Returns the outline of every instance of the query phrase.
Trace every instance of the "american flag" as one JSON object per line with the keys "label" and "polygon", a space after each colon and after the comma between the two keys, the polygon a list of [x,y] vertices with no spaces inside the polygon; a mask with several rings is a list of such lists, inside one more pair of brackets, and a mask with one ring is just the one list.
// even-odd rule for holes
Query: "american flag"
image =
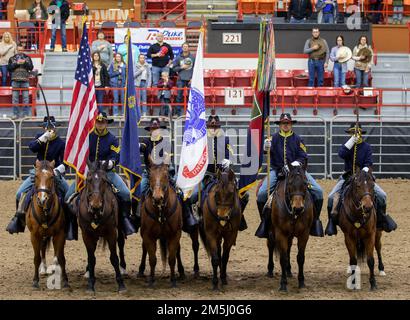
{"label": "american flag", "polygon": [[[77,66],[75,76],[76,81],[73,90],[73,96],[71,106],[64,158],[64,162],[75,170],[79,179],[85,180],[86,172],[86,164],[89,152],[89,142],[88,138],[89,132],[93,129],[96,116],[97,116],[97,108],[90,51],[88,41],[86,24],[84,23],[83,32],[78,55]],[[77,183],[77,189],[81,188],[82,183]]]}

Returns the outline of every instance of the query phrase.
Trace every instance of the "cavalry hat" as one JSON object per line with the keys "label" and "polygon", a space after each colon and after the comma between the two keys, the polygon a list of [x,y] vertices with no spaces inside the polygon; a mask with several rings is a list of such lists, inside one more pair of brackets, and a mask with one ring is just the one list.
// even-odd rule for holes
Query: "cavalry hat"
{"label": "cavalry hat", "polygon": [[[350,134],[354,133],[356,127],[356,123],[351,123],[349,128],[345,130],[345,132]],[[366,130],[362,130],[361,124],[359,122],[358,127],[359,131],[361,134],[365,134],[367,132]]]}
{"label": "cavalry hat", "polygon": [[292,118],[290,114],[288,113],[282,113],[279,120],[274,122],[275,124],[279,124],[283,122],[291,122],[292,124],[297,122],[296,120],[292,120]]}
{"label": "cavalry hat", "polygon": [[337,55],[336,53],[337,60],[339,63],[343,63],[346,62],[352,58],[352,52],[350,48],[345,46],[341,46],[337,51]]}
{"label": "cavalry hat", "polygon": [[44,128],[46,128],[47,127],[49,122],[50,122],[53,127],[62,126],[59,124],[57,124],[54,116],[50,116],[50,117],[45,116],[43,120],[43,123],[40,125]]}
{"label": "cavalry hat", "polygon": [[151,129],[165,129],[167,128],[166,125],[160,123],[162,122],[158,119],[160,118],[152,118],[150,121],[150,125],[143,128],[147,131],[151,131]]}
{"label": "cavalry hat", "polygon": [[207,128],[220,128],[221,126],[220,119],[218,115],[210,115],[208,118],[207,124]]}
{"label": "cavalry hat", "polygon": [[109,123],[113,123],[114,121],[113,119],[109,119],[106,113],[101,111],[100,111],[97,116],[96,121],[101,121],[105,120]]}

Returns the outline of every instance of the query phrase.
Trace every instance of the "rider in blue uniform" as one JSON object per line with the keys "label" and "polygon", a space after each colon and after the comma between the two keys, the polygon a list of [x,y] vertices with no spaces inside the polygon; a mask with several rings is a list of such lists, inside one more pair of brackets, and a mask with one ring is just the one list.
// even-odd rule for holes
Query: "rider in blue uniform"
{"label": "rider in blue uniform", "polygon": [[[54,117],[50,115],[50,119],[45,117],[42,125],[44,132],[36,134],[35,139],[29,143],[29,148],[33,153],[37,153],[37,160],[41,161],[45,160],[55,162],[55,167],[54,171],[57,190],[59,195],[63,200],[69,187],[64,177],[64,175],[66,168],[63,163],[65,146],[65,141],[60,137],[58,135],[56,127],[59,126],[56,122]],[[25,226],[25,210],[24,206],[26,195],[32,188],[34,184],[35,170],[34,168],[29,171],[30,175],[20,186],[16,194],[16,213],[6,230],[11,233],[24,232]],[[67,236],[67,240],[72,240],[75,236],[70,232]],[[69,211],[64,208],[65,215],[69,214]]]}
{"label": "rider in blue uniform", "polygon": [[[356,152],[356,159],[355,164],[360,170],[369,171],[373,164],[372,159],[372,150],[371,145],[362,139],[362,135],[366,133],[359,123],[357,129],[355,123],[351,123],[350,128],[344,132],[351,134],[348,141],[340,147],[338,156],[344,160],[345,168],[345,173],[339,177],[338,182],[330,193],[328,199],[328,214],[329,220],[325,232],[329,236],[337,234],[336,224],[337,226],[338,205],[342,188],[345,182],[346,178],[352,174],[355,144],[357,145]],[[374,188],[377,207],[377,228],[384,230],[382,231],[390,232],[396,229],[397,225],[390,216],[386,214],[386,201],[387,195],[376,182]]]}
{"label": "rider in blue uniform", "polygon": [[[120,176],[115,172],[115,165],[119,163],[120,148],[118,140],[107,128],[108,124],[113,122],[113,119],[109,119],[104,111],[99,113],[96,119],[94,130],[89,135],[89,161],[93,162],[98,161],[107,163],[107,177],[110,183],[114,186],[119,206],[119,211],[122,218],[123,230],[127,236],[136,233],[136,228],[132,223],[130,218],[131,208],[131,197],[130,192],[127,186]],[[66,195],[66,201],[68,201],[75,191],[75,183],[73,183]]]}
{"label": "rider in blue uniform", "polygon": [[[289,165],[294,166],[306,166],[308,157],[307,150],[302,138],[292,131],[292,124],[296,123],[296,120],[292,120],[290,113],[284,113],[280,115],[280,120],[275,122],[279,127],[279,131],[272,136],[271,140],[266,139],[264,145],[265,152],[270,152],[270,181],[269,194],[272,193],[277,183],[278,175],[283,170],[288,171]],[[314,219],[310,233],[312,236],[323,236],[323,228],[319,219],[321,210],[323,203],[323,192],[320,186],[310,174],[306,170],[305,174],[309,184],[309,190],[312,196],[314,204]],[[265,206],[268,199],[268,194],[267,179],[265,178],[257,194],[257,202],[258,210],[262,221],[255,235],[261,238],[268,238],[270,219],[270,204]]]}

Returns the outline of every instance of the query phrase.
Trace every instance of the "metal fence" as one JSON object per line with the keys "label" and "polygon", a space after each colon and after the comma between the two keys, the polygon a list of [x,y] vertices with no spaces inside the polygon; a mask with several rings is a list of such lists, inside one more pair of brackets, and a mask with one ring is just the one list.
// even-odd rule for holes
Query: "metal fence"
{"label": "metal fence", "polygon": [[0,179],[15,179],[17,175],[16,171],[17,163],[17,157],[16,150],[17,136],[16,123],[12,120],[8,118],[0,118],[0,159],[1,157],[0,166]]}

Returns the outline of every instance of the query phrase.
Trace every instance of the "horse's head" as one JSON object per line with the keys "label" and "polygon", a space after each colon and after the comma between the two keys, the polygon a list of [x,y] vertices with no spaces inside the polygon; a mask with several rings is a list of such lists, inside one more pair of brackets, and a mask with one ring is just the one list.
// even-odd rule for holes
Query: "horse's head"
{"label": "horse's head", "polygon": [[308,184],[306,176],[303,168],[299,166],[289,166],[290,171],[289,171],[287,183],[287,188],[286,192],[290,198],[290,203],[292,211],[296,214],[299,214],[303,212],[305,207],[305,197],[308,190],[307,189]]}
{"label": "horse's head", "polygon": [[156,207],[161,209],[165,205],[167,198],[168,194],[169,182],[169,169],[170,157],[166,156],[165,160],[161,163],[155,163],[152,159],[150,155],[148,158],[150,164],[148,172],[149,174],[149,192],[151,193],[153,204]]}
{"label": "horse's head", "polygon": [[52,197],[55,191],[54,182],[54,172],[53,170],[55,165],[55,161],[50,162],[48,161],[41,161],[37,160],[35,166],[35,180],[34,184],[36,197],[38,206],[48,210],[51,206],[47,204]]}
{"label": "horse's head", "polygon": [[104,203],[103,198],[105,190],[108,186],[108,181],[106,172],[106,168],[107,164],[102,164],[98,161],[94,162],[89,162],[88,160],[87,164],[89,169],[86,182],[86,189],[88,204],[88,212],[93,215],[94,218],[98,220],[102,216]]}
{"label": "horse's head", "polygon": [[217,183],[215,189],[215,200],[217,208],[217,214],[221,217],[225,217],[229,215],[232,210],[235,206],[235,197],[237,193],[237,189],[236,185],[235,174],[230,168],[229,170],[223,172],[219,170],[217,172]]}
{"label": "horse's head", "polygon": [[371,211],[374,206],[373,200],[374,198],[374,188],[375,184],[371,169],[367,171],[357,169],[355,174],[352,178],[352,185],[355,199],[358,199],[358,202],[363,211],[367,213]]}

